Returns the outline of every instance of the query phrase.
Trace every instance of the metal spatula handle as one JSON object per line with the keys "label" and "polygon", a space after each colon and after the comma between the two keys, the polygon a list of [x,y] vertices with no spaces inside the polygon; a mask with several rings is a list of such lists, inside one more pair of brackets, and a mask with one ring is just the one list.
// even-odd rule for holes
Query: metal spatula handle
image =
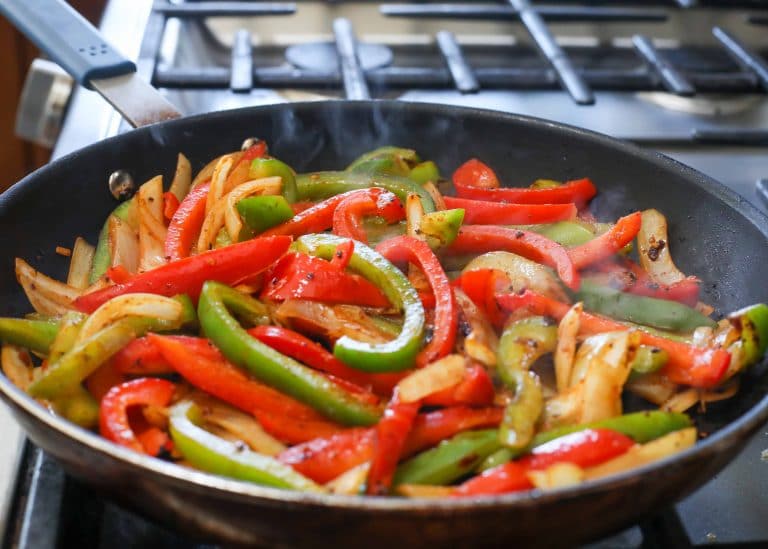
{"label": "metal spatula handle", "polygon": [[64,69],[83,86],[93,89],[90,80],[100,79],[132,73],[136,71],[136,65],[124,57],[109,44],[104,39],[93,26],[69,5],[59,0],[1,0],[0,5],[0,12],[41,50]]}

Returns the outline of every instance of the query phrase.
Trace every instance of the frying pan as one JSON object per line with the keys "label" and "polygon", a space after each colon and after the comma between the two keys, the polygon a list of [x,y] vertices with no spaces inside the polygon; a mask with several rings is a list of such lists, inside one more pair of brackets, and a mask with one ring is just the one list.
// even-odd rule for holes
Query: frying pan
{"label": "frying pan", "polygon": [[[598,216],[612,218],[632,210],[658,206],[669,218],[672,252],[681,269],[704,279],[704,299],[722,312],[768,299],[762,266],[768,264],[768,225],[766,218],[739,196],[709,178],[667,158],[591,132],[522,116],[426,104],[339,101],[288,104],[221,112],[158,123],[97,143],[56,161],[25,178],[0,197],[0,316],[18,316],[30,309],[13,276],[13,257],[24,257],[49,275],[64,278],[68,262],[54,253],[56,245],[68,245],[80,234],[94,242],[100,224],[115,205],[105,185],[110,172],[126,168],[137,181],[173,172],[177,152],[183,151],[197,169],[213,157],[235,149],[245,137],[256,135],[267,140],[273,153],[300,171],[339,168],[364,151],[388,143],[415,148],[449,173],[468,157],[478,156],[496,168],[502,181],[523,184],[536,178],[569,179],[589,175],[601,191],[592,206]],[[543,493],[537,491],[471,500],[434,500],[332,496],[288,492],[209,475],[131,452],[50,414],[0,374],[0,394],[33,441],[58,459],[68,472],[139,513],[191,535],[230,543],[275,546],[320,546],[419,547],[431,544],[458,546],[532,545],[541,546],[569,545],[612,533],[679,500],[721,470],[768,417],[767,383],[764,363],[745,374],[737,397],[712,405],[697,424],[709,436],[693,447],[665,460],[616,476]],[[17,9],[14,21],[22,26],[30,23],[22,17]]]}

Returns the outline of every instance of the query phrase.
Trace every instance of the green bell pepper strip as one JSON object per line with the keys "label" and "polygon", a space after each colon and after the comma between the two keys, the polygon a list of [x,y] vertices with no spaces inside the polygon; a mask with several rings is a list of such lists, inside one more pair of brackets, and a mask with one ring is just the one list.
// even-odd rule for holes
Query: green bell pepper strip
{"label": "green bell pepper strip", "polygon": [[255,158],[251,163],[249,170],[249,177],[252,179],[258,179],[267,177],[278,176],[282,178],[282,196],[290,203],[297,202],[298,196],[295,173],[287,164],[275,158]]}
{"label": "green bell pepper strip", "polygon": [[[108,231],[109,221],[109,216],[101,229],[99,235],[92,262],[91,271],[89,277],[89,284],[93,284],[99,280],[105,274],[111,263],[110,248]],[[129,218],[135,201],[131,199],[122,203],[115,208],[110,215],[125,221]]]}
{"label": "green bell pepper strip", "polygon": [[506,407],[499,431],[500,441],[511,448],[524,448],[529,444],[535,432],[535,426],[543,410],[544,402],[540,381],[537,376],[530,371],[530,367],[543,355],[554,351],[557,344],[557,326],[545,317],[530,317],[513,322],[505,328],[500,339],[497,354],[497,370],[503,382],[516,392],[514,398]]}
{"label": "green bell pepper strip", "polygon": [[421,160],[415,150],[391,146],[384,146],[363,154],[354,160],[346,169],[347,171],[356,172],[384,174],[407,176],[413,166],[421,162]]}
{"label": "green bell pepper strip", "polygon": [[228,359],[269,385],[301,401],[334,420],[347,425],[371,425],[377,422],[380,414],[379,408],[362,402],[320,373],[278,352],[249,335],[229,310],[236,310],[244,303],[255,300],[220,283],[209,281],[204,284],[198,307],[198,314],[203,333],[217,346]]}
{"label": "green bell pepper strip", "polygon": [[319,493],[324,492],[322,488],[290,467],[268,456],[260,454],[211,434],[199,426],[202,421],[202,413],[193,402],[181,402],[171,409],[169,424],[170,432],[176,449],[194,466],[204,471],[219,475],[273,487]]}
{"label": "green bell pepper strip", "polygon": [[431,182],[435,183],[439,181],[440,175],[437,165],[432,161],[426,161],[418,164],[412,168],[408,174],[408,178],[422,185]]}
{"label": "green bell pepper strip", "polygon": [[441,442],[438,446],[421,453],[399,465],[393,479],[393,485],[408,484],[446,485],[451,483],[474,470],[486,457],[499,448],[498,432],[494,429],[470,431],[461,433]]}
{"label": "green bell pepper strip", "polygon": [[[746,367],[754,364],[760,360],[764,355],[768,346],[768,305],[762,304],[756,304],[731,313],[728,317],[730,321],[736,328],[740,330],[740,338],[742,342],[743,358],[743,366]],[[2,338],[2,333],[0,330],[0,338]]]}
{"label": "green bell pepper strip", "polygon": [[[334,344],[334,355],[349,366],[368,372],[379,372],[402,371],[414,365],[416,356],[422,346],[425,321],[425,312],[417,292],[400,270],[375,251],[361,243],[356,242],[348,267],[352,270],[360,274],[380,288],[393,306],[403,311],[404,317],[403,326],[396,338],[387,342],[375,344],[356,340],[344,335]],[[338,236],[326,234],[314,234],[301,237],[293,244],[299,251],[330,260],[338,245],[348,240]]]}
{"label": "green bell pepper strip", "polygon": [[631,372],[630,379],[634,379],[642,375],[658,371],[667,363],[669,356],[665,350],[660,348],[644,345],[637,346],[634,356],[630,363]]}
{"label": "green bell pepper strip", "polygon": [[561,221],[553,223],[537,226],[531,226],[531,230],[540,234],[566,247],[575,247],[586,243],[595,238],[595,234],[582,224],[574,221]]}
{"label": "green bell pepper strip", "polygon": [[531,189],[547,189],[556,188],[562,186],[562,182],[554,180],[546,179],[536,179],[530,186]]}
{"label": "green bell pepper strip", "polygon": [[290,205],[286,199],[282,196],[253,196],[239,201],[236,206],[239,214],[247,227],[240,236],[240,241],[260,233],[267,229],[280,224],[292,218],[294,214]]}
{"label": "green bell pepper strip", "polygon": [[214,249],[218,249],[223,248],[229,246],[233,244],[233,240],[228,231],[226,227],[222,227],[217,234],[214,243]]}
{"label": "green bell pepper strip", "polygon": [[522,449],[502,448],[490,455],[480,466],[477,470],[482,471],[492,468],[527,453],[532,449],[567,434],[587,429],[610,429],[628,436],[640,444],[645,443],[675,431],[689,427],[693,425],[690,417],[683,413],[665,412],[658,410],[651,410],[632,413],[584,424],[565,426],[540,433],[536,435],[528,446]]}
{"label": "green bell pepper strip", "polygon": [[140,332],[134,319],[124,319],[109,325],[78,344],[60,357],[58,361],[49,364],[48,368],[41,378],[33,382],[28,389],[28,393],[33,397],[53,400],[70,392],[80,383],[113,355],[138,336]]}
{"label": "green bell pepper strip", "polygon": [[409,194],[414,193],[419,196],[425,213],[437,211],[434,202],[428,192],[417,183],[407,178],[382,174],[373,174],[338,171],[326,171],[303,174],[298,174],[296,177],[299,199],[313,201],[327,198],[348,191],[373,187],[381,187],[395,194],[404,205]]}
{"label": "green bell pepper strip", "polygon": [[585,278],[577,295],[577,299],[584,302],[585,309],[595,312],[620,320],[625,320],[662,329],[684,332],[689,332],[700,326],[716,327],[716,322],[692,308],[677,302],[625,293],[609,287],[599,285]]}
{"label": "green bell pepper strip", "polygon": [[465,211],[461,208],[434,212],[423,215],[419,225],[419,232],[427,238],[427,243],[434,249],[450,245],[457,237],[464,218]]}
{"label": "green bell pepper strip", "polygon": [[0,318],[0,340],[5,342],[23,347],[37,353],[47,355],[52,344],[59,330],[59,324],[58,320],[33,320],[13,318]]}
{"label": "green bell pepper strip", "polygon": [[185,294],[180,294],[173,297],[173,299],[182,305],[182,311],[180,323],[181,330],[196,331],[199,329],[199,324],[197,316],[197,312],[193,302],[189,296]]}
{"label": "green bell pepper strip", "polygon": [[74,346],[83,324],[87,318],[87,315],[75,311],[71,311],[63,315],[58,327],[58,332],[50,347],[48,357],[48,361],[51,365],[56,362]]}

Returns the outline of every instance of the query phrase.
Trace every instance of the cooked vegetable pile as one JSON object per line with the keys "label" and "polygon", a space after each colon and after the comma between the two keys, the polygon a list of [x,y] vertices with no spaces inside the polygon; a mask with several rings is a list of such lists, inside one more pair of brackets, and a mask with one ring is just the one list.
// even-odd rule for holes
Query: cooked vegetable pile
{"label": "cooked vegetable pile", "polygon": [[317,492],[418,497],[467,497],[571,485],[650,463],[696,444],[697,433],[686,411],[736,394],[739,373],[762,359],[768,340],[768,307],[760,303],[713,321],[711,307],[699,301],[700,280],[679,271],[672,259],[665,217],[657,210],[638,211],[610,223],[596,221],[587,206],[598,190],[588,178],[565,182],[538,180],[526,188],[502,187],[491,168],[473,158],[454,171],[452,197],[435,164],[406,149],[386,146],[363,155],[342,171],[300,174],[269,154],[265,142],[258,141],[247,149],[215,158],[193,178],[190,163],[181,155],[168,193],[158,175],[109,215],[95,248],[79,237],[72,248],[56,248],[72,258],[67,283],[55,281],[17,258],[16,275],[36,312],[23,319],[0,318],[3,373],[51,411],[134,451],[220,475],[276,487]]}

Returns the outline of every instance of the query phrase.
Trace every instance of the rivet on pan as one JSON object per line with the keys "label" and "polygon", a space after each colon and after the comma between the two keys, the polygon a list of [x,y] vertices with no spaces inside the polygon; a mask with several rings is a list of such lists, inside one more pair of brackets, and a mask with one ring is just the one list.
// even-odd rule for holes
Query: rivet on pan
{"label": "rivet on pan", "polygon": [[117,200],[125,200],[133,196],[136,191],[136,187],[132,177],[126,170],[117,170],[109,176],[108,185],[111,193]]}
{"label": "rivet on pan", "polygon": [[245,151],[260,141],[261,141],[259,138],[255,137],[249,137],[242,142],[241,149],[243,151]]}

